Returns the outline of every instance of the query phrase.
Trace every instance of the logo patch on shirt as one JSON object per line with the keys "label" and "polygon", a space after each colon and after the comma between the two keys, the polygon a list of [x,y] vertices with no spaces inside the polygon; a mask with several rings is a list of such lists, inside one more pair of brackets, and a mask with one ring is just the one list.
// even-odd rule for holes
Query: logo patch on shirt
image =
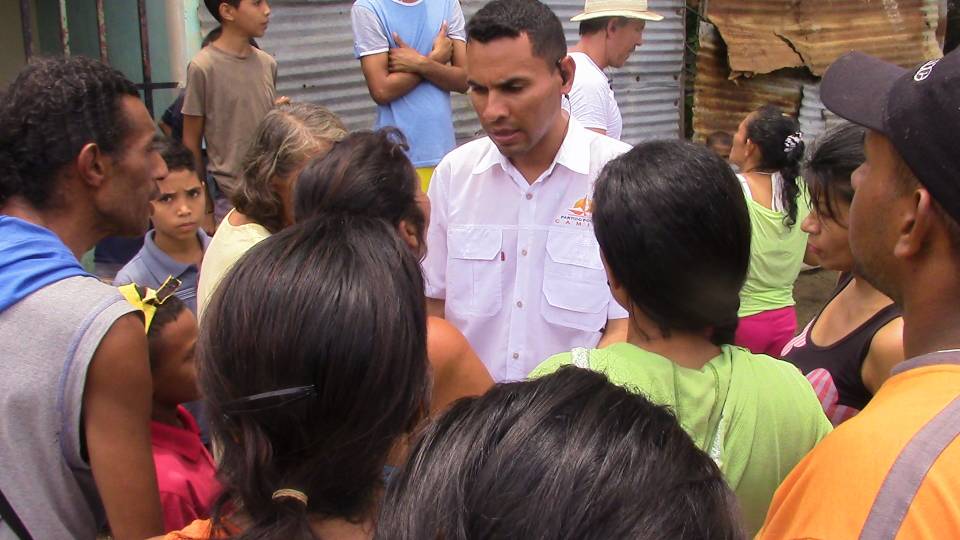
{"label": "logo patch on shirt", "polygon": [[592,227],[593,200],[585,197],[576,201],[555,220],[555,224],[564,225],[571,225],[579,227]]}

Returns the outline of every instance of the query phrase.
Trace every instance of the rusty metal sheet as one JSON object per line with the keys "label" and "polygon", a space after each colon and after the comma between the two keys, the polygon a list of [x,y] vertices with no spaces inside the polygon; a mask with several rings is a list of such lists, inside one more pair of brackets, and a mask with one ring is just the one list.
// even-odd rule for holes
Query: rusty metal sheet
{"label": "rusty metal sheet", "polygon": [[735,133],[740,122],[751,112],[768,103],[781,107],[785,113],[795,114],[799,111],[804,83],[813,79],[801,69],[781,69],[773,73],[748,77],[729,78],[730,70],[727,61],[727,49],[714,26],[704,23],[700,27],[700,45],[694,89],[694,105],[693,124],[695,141],[703,142],[707,135],[717,131],[725,131],[731,134]]}
{"label": "rusty metal sheet", "polygon": [[805,67],[819,77],[836,58],[851,50],[861,51],[905,67],[910,67],[941,55],[938,28],[942,38],[942,20],[947,16],[943,0],[711,0],[707,5],[707,19],[716,26],[728,47],[729,65],[734,76],[740,73],[769,73],[782,68]]}

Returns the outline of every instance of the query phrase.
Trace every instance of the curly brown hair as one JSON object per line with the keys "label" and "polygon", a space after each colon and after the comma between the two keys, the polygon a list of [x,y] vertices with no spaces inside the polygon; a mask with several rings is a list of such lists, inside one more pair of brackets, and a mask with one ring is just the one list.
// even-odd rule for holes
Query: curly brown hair
{"label": "curly brown hair", "polygon": [[286,183],[294,181],[290,176],[308,161],[326,152],[332,144],[346,137],[347,131],[341,120],[325,107],[306,103],[290,103],[279,106],[268,113],[260,124],[243,161],[239,183],[231,201],[237,210],[272,233],[276,233],[285,227],[288,213],[287,203],[281,190],[287,188]]}

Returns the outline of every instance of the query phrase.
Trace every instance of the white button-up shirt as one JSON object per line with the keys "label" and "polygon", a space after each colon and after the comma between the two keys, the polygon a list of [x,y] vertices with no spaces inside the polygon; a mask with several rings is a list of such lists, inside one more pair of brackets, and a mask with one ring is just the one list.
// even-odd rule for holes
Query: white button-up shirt
{"label": "white button-up shirt", "polygon": [[531,185],[487,137],[473,141],[451,152],[437,165],[428,191],[433,210],[427,237],[428,252],[423,264],[427,297],[445,300],[445,318],[463,332],[496,381],[522,379],[548,356],[577,347],[596,347],[608,319],[627,318],[627,312],[611,297],[592,225],[592,195],[594,182],[605,163],[630,149],[629,145],[588,130],[571,117],[565,139],[551,166]]}

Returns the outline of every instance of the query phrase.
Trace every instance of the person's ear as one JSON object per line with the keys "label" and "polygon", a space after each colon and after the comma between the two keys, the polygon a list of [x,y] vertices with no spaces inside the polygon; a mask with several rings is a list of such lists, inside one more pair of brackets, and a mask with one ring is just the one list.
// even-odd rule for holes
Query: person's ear
{"label": "person's ear", "polygon": [[232,5],[227,2],[220,2],[218,7],[218,11],[222,21],[229,21],[233,22],[235,19],[235,15],[236,9]]}
{"label": "person's ear", "polygon": [[935,221],[938,217],[934,202],[929,192],[920,186],[913,191],[910,204],[904,203],[902,213],[889,217],[899,220],[898,229],[898,234],[893,251],[895,256],[902,259],[908,259],[918,254],[930,240],[929,236]]}
{"label": "person's ear", "polygon": [[561,77],[562,85],[561,90],[563,94],[567,94],[571,91],[576,69],[576,65],[573,59],[569,56],[566,56],[559,61],[557,66]]}
{"label": "person's ear", "polygon": [[618,19],[616,17],[609,19],[604,30],[608,36],[614,34],[619,28]]}
{"label": "person's ear", "polygon": [[83,182],[91,187],[98,188],[103,185],[111,164],[108,157],[102,151],[96,143],[88,143],[82,147],[75,161],[77,171],[78,175]]}
{"label": "person's ear", "polygon": [[401,238],[415,253],[420,253],[421,245],[419,229],[411,222],[408,220],[404,219],[399,222],[397,228]]}

